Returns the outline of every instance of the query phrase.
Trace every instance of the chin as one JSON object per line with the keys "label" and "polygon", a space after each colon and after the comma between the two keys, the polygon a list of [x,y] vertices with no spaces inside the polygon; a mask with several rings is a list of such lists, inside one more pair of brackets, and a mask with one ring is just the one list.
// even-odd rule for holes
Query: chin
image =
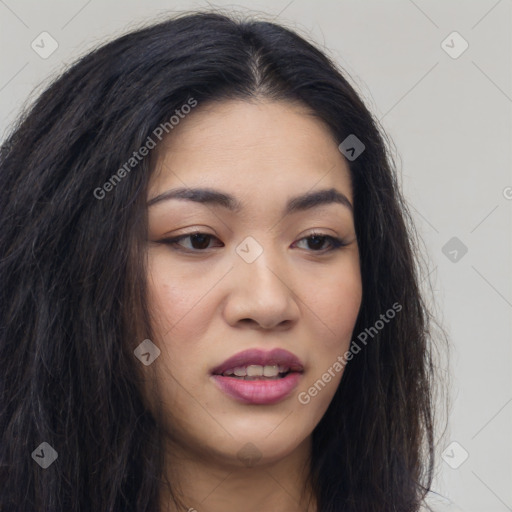
{"label": "chin", "polygon": [[[270,428],[268,424],[264,424],[264,429],[255,426],[249,432],[246,428],[242,430],[234,429],[229,430],[233,437],[225,437],[223,442],[211,447],[217,460],[230,465],[251,467],[272,464],[292,454],[297,448],[308,436],[308,432],[291,432],[283,427],[280,432],[277,422]],[[266,432],[272,432],[269,436]]]}

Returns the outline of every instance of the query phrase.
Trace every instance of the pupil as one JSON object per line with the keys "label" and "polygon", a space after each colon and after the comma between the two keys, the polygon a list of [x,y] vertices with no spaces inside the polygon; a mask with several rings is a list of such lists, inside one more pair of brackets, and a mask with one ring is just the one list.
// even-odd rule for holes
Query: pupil
{"label": "pupil", "polygon": [[[323,239],[324,237],[317,236],[313,236],[309,238],[310,242],[313,241],[313,246],[315,245],[315,241],[318,242],[320,241],[321,243],[320,244],[316,246],[317,249],[322,247],[323,243]],[[315,247],[311,247],[311,242],[310,244],[310,248],[315,248]]]}
{"label": "pupil", "polygon": [[[195,249],[203,249],[208,247],[209,237],[209,235],[197,234],[195,234],[191,236],[192,244],[193,245]],[[194,243],[194,241],[196,241],[199,240],[199,243],[200,247],[196,247]],[[204,243],[205,241],[206,239],[206,243]]]}

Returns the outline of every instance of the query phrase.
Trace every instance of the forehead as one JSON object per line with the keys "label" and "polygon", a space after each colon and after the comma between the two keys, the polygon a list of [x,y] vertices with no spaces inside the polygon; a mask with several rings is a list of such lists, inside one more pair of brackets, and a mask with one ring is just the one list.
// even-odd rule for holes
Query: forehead
{"label": "forehead", "polygon": [[291,190],[304,191],[313,188],[323,188],[336,187],[352,198],[349,166],[338,148],[338,144],[329,128],[304,105],[290,102],[265,100],[249,102],[240,100],[230,100],[221,102],[199,105],[177,125],[159,145],[154,173],[151,178],[148,197],[153,197],[167,188],[178,186],[209,186],[231,190],[240,197],[277,190],[284,194]]}

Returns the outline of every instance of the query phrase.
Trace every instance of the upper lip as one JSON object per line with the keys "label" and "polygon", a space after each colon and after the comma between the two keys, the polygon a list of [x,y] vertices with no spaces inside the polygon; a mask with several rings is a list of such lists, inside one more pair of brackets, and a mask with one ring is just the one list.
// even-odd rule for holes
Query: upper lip
{"label": "upper lip", "polygon": [[226,371],[233,368],[251,365],[259,365],[263,366],[270,365],[278,365],[287,367],[292,371],[303,372],[303,365],[299,358],[287,350],[277,348],[269,351],[265,351],[260,349],[251,349],[240,352],[227,359],[212,370],[212,374],[216,374],[220,375]]}

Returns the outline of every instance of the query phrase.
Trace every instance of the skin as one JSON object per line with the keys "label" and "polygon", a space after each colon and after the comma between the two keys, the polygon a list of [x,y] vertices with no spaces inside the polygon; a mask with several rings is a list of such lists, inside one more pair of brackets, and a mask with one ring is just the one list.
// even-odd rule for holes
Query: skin
{"label": "skin", "polygon": [[[343,375],[340,371],[306,406],[298,401],[298,394],[309,389],[348,348],[361,303],[362,289],[357,242],[352,209],[336,202],[283,216],[282,211],[290,196],[333,187],[353,202],[349,168],[329,129],[301,104],[260,99],[250,102],[235,100],[198,106],[175,127],[158,149],[155,172],[150,179],[148,201],[170,189],[180,187],[209,187],[231,194],[242,203],[244,209],[235,214],[218,205],[202,204],[183,199],[172,199],[149,205],[148,283],[154,342],[162,352],[152,365],[145,368],[148,383],[157,384],[160,395],[157,405],[154,393],[146,391],[150,408],[163,407],[164,428],[167,435],[166,475],[177,488],[186,507],[211,512],[231,510],[289,512],[317,510],[314,498],[308,506],[309,489],[307,473],[312,431],[323,416]],[[305,366],[302,378],[290,396],[274,405],[244,405],[220,391],[213,383],[209,371],[232,355],[249,348],[272,349],[279,346],[297,355]],[[249,235],[264,249],[261,255],[249,264],[234,250]],[[248,442],[255,446],[260,458],[250,466],[236,455]],[[331,251],[331,240],[315,242],[308,238],[314,231],[344,240],[348,245]],[[197,231],[213,236],[199,241],[185,237],[174,247],[160,240]],[[176,511],[163,489],[161,511]]]}

